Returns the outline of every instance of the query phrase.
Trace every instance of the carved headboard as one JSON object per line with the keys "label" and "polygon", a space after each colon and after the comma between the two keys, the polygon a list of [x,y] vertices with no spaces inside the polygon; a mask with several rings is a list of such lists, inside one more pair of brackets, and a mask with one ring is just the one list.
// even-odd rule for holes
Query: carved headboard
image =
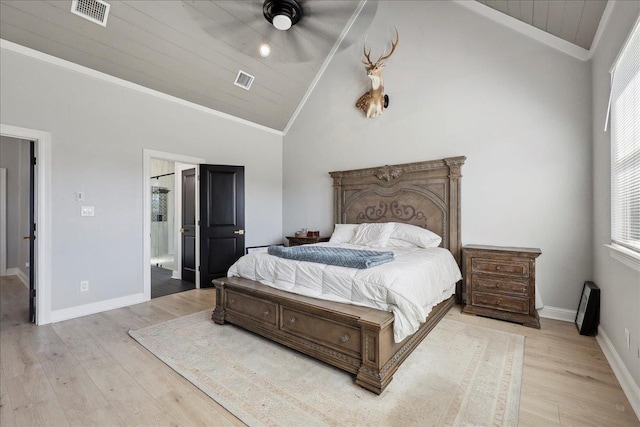
{"label": "carved headboard", "polygon": [[445,159],[345,171],[329,172],[333,180],[334,191],[335,223],[392,222],[403,222],[426,228],[441,236],[443,240],[441,246],[450,250],[460,266],[461,260],[460,206],[461,168],[467,157],[462,156]]}

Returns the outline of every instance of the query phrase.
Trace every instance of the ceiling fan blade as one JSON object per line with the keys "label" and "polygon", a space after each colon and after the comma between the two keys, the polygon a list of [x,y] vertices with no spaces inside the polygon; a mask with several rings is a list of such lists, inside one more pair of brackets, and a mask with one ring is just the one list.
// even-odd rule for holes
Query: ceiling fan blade
{"label": "ceiling fan blade", "polygon": [[[211,1],[185,1],[184,5],[193,17],[195,23],[214,39],[223,42],[228,46],[253,58],[259,58],[260,44],[267,43],[271,47],[271,54],[266,60],[288,63],[298,63],[326,57],[360,2],[355,0],[297,0],[303,9],[301,20],[289,30],[281,31],[274,28],[263,16],[263,0],[226,1],[214,0]],[[370,24],[377,8],[377,1],[368,0],[349,33],[346,41],[341,44],[342,49],[357,40]],[[354,34],[353,27],[360,28]]]}
{"label": "ceiling fan blade", "polygon": [[376,15],[378,6],[378,0],[368,0],[365,4],[340,45],[340,50],[345,49],[360,39],[360,37],[368,31]]}
{"label": "ceiling fan blade", "polygon": [[316,58],[317,54],[309,44],[298,34],[291,34],[292,37],[289,38],[290,46],[286,51],[288,62],[293,62],[298,63],[303,62],[307,62]]}
{"label": "ceiling fan blade", "polygon": [[336,30],[321,24],[320,22],[312,19],[308,19],[300,22],[296,27],[300,32],[304,33],[304,36],[314,43],[316,42],[320,42],[324,45],[328,44],[329,46],[333,46],[333,45],[341,33],[342,29]]}

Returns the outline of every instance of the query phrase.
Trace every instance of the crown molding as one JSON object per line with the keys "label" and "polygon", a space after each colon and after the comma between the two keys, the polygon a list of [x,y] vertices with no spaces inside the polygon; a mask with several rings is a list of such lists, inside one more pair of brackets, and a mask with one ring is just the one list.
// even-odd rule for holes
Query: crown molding
{"label": "crown molding", "polygon": [[591,59],[592,55],[592,50],[587,50],[533,26],[483,4],[477,1],[459,0],[451,0],[455,3],[505,26],[559,51],[566,54],[583,61],[587,61]]}

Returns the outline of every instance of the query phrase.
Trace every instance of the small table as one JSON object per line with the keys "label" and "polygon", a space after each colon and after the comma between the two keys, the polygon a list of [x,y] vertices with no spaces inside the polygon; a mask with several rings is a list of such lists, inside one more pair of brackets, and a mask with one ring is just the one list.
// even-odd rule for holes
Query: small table
{"label": "small table", "polygon": [[318,236],[312,237],[304,237],[286,236],[289,242],[289,246],[297,246],[322,242],[328,242],[330,237],[322,237]]}
{"label": "small table", "polygon": [[485,316],[519,323],[534,328],[540,328],[539,318],[535,306],[535,262],[537,257],[542,254],[539,248],[526,248],[471,245],[465,245],[462,251],[463,257],[464,283],[466,295],[466,300],[462,312]]}

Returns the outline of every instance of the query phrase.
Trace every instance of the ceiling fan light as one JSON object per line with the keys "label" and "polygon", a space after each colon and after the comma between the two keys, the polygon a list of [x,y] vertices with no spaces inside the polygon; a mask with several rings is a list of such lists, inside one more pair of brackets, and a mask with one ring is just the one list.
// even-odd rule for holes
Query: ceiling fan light
{"label": "ceiling fan light", "polygon": [[292,25],[292,21],[290,17],[286,15],[281,14],[273,17],[273,25],[276,29],[285,31],[286,30],[290,29]]}
{"label": "ceiling fan light", "polygon": [[273,25],[276,29],[284,31],[288,30],[299,21],[303,13],[299,3],[295,0],[265,0],[263,6],[263,14],[267,21]]}
{"label": "ceiling fan light", "polygon": [[262,57],[267,57],[270,55],[271,49],[269,45],[265,43],[264,43],[260,45],[259,52]]}

